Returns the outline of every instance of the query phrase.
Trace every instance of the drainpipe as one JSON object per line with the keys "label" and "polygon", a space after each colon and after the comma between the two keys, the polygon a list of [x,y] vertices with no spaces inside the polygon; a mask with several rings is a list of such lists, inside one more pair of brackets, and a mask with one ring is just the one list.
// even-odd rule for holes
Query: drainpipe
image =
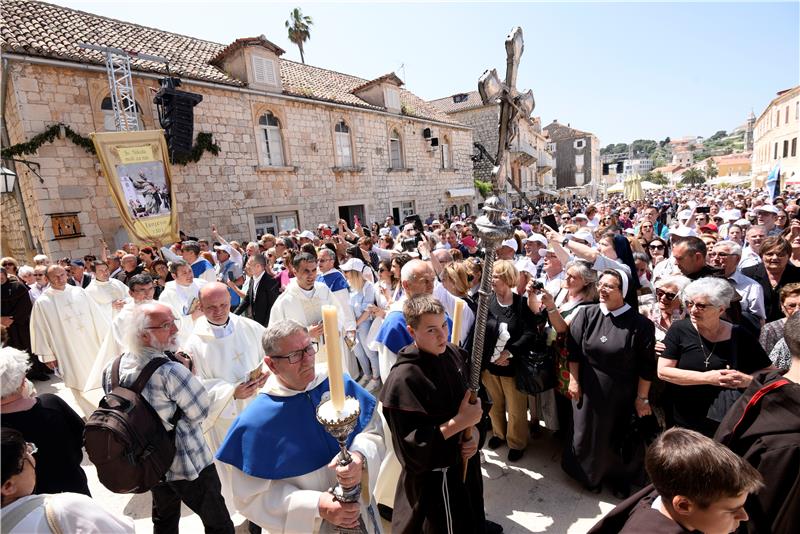
{"label": "drainpipe", "polygon": [[[44,252],[38,239],[34,244],[33,236],[29,222],[21,190],[21,184],[20,175],[16,163],[12,161],[9,163],[17,175],[17,179],[14,189],[14,194],[20,209],[21,216],[24,233],[28,250],[33,250],[40,254]],[[9,64],[8,59],[2,59],[2,88],[0,88],[0,109],[2,112],[1,139],[3,146],[10,146],[10,141],[6,125],[5,114],[6,93],[8,86],[8,77]]]}

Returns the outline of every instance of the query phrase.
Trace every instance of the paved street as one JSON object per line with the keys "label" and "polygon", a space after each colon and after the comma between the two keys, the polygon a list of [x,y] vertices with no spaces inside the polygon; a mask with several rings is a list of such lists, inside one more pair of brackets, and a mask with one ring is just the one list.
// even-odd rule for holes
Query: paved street
{"label": "paved street", "polygon": [[[486,509],[489,518],[503,525],[506,533],[513,534],[536,532],[578,534],[586,532],[601,516],[612,508],[617,500],[607,493],[596,495],[586,492],[564,475],[559,466],[559,449],[554,439],[545,431],[544,437],[532,441],[521,462],[508,466],[505,461],[507,450],[504,446],[496,451],[483,449]],[[98,481],[94,467],[86,458],[84,463],[93,497],[114,513],[120,513],[135,519],[137,532],[152,532],[149,494],[135,495],[120,495],[109,492]],[[58,381],[52,380],[48,382],[36,382],[38,393],[56,393],[82,414],[95,405],[100,395],[99,389],[86,395],[93,404],[77,398]],[[202,525],[197,516],[184,506],[181,531],[187,533],[202,532]],[[246,533],[243,517],[234,517],[238,532]]]}

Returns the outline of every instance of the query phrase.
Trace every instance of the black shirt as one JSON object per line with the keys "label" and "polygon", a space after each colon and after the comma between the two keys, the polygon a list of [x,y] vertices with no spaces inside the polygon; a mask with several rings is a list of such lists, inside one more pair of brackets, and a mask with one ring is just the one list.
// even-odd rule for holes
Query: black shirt
{"label": "black shirt", "polygon": [[787,265],[777,285],[773,289],[763,263],[742,269],[742,274],[751,278],[761,285],[764,293],[764,299],[766,315],[766,321],[770,322],[778,319],[784,317],[780,303],[779,292],[786,284],[800,282],[800,267],[796,267],[790,261]]}
{"label": "black shirt", "polygon": [[61,397],[51,394],[43,394],[37,397],[35,405],[29,410],[2,415],[2,426],[14,428],[23,434],[25,440],[35,444],[39,450],[36,454],[36,483],[35,494],[69,492],[81,493],[90,496],[86,475],[81,466],[83,455],[82,445],[84,422]]}
{"label": "black shirt", "polygon": [[[771,362],[755,336],[749,334],[739,326],[733,325],[730,339],[713,343],[701,337],[689,318],[673,322],[664,339],[665,349],[661,357],[677,361],[676,367],[680,369],[701,372],[730,368],[749,374],[770,366]],[[699,429],[705,420],[709,408],[723,387],[708,385],[682,385],[668,384],[668,394],[672,404],[674,423],[688,428]]]}

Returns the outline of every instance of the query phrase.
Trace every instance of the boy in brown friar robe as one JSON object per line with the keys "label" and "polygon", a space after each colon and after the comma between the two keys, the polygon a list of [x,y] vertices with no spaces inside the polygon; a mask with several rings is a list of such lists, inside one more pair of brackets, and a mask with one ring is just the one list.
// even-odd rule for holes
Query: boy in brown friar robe
{"label": "boy in brown friar robe", "polygon": [[[477,453],[478,431],[475,427],[482,418],[481,402],[470,404],[465,353],[448,342],[448,325],[443,306],[429,294],[408,299],[403,310],[408,330],[415,342],[401,350],[381,392],[383,412],[391,430],[394,447],[403,469],[397,484],[392,523],[392,533],[475,533],[484,531],[485,521],[479,458]],[[462,439],[464,429],[472,429],[472,438],[468,441]],[[466,481],[462,480],[464,461],[468,464]]]}
{"label": "boy in brown friar robe", "polygon": [[592,528],[588,534],[680,534],[693,532],[707,534],[729,534],[749,518],[743,506],[749,494],[758,490],[763,486],[762,478],[754,468],[725,447],[695,431],[676,427],[662,433],[647,451],[645,463],[647,472],[653,483],[621,503]]}

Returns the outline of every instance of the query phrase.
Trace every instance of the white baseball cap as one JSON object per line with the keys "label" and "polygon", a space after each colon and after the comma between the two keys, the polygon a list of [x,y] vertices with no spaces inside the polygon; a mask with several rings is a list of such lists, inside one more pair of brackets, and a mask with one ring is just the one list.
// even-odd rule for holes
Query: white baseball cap
{"label": "white baseball cap", "polygon": [[536,242],[540,243],[546,246],[548,243],[548,239],[543,235],[535,232],[522,240],[523,244],[527,242]]}
{"label": "white baseball cap", "polygon": [[314,233],[308,230],[304,230],[297,236],[300,238],[304,238],[312,240],[316,237]]}
{"label": "white baseball cap", "polygon": [[516,239],[510,238],[512,239],[505,240],[502,242],[501,247],[505,246],[510,248],[515,252],[517,251],[518,245]]}
{"label": "white baseball cap", "polygon": [[355,271],[362,272],[365,266],[363,261],[357,258],[351,258],[344,263],[340,265],[340,270],[344,272],[345,271]]}
{"label": "white baseball cap", "polygon": [[759,206],[754,210],[756,213],[761,212],[765,212],[777,215],[779,214],[779,211],[777,207],[773,205],[769,204],[766,204]]}

